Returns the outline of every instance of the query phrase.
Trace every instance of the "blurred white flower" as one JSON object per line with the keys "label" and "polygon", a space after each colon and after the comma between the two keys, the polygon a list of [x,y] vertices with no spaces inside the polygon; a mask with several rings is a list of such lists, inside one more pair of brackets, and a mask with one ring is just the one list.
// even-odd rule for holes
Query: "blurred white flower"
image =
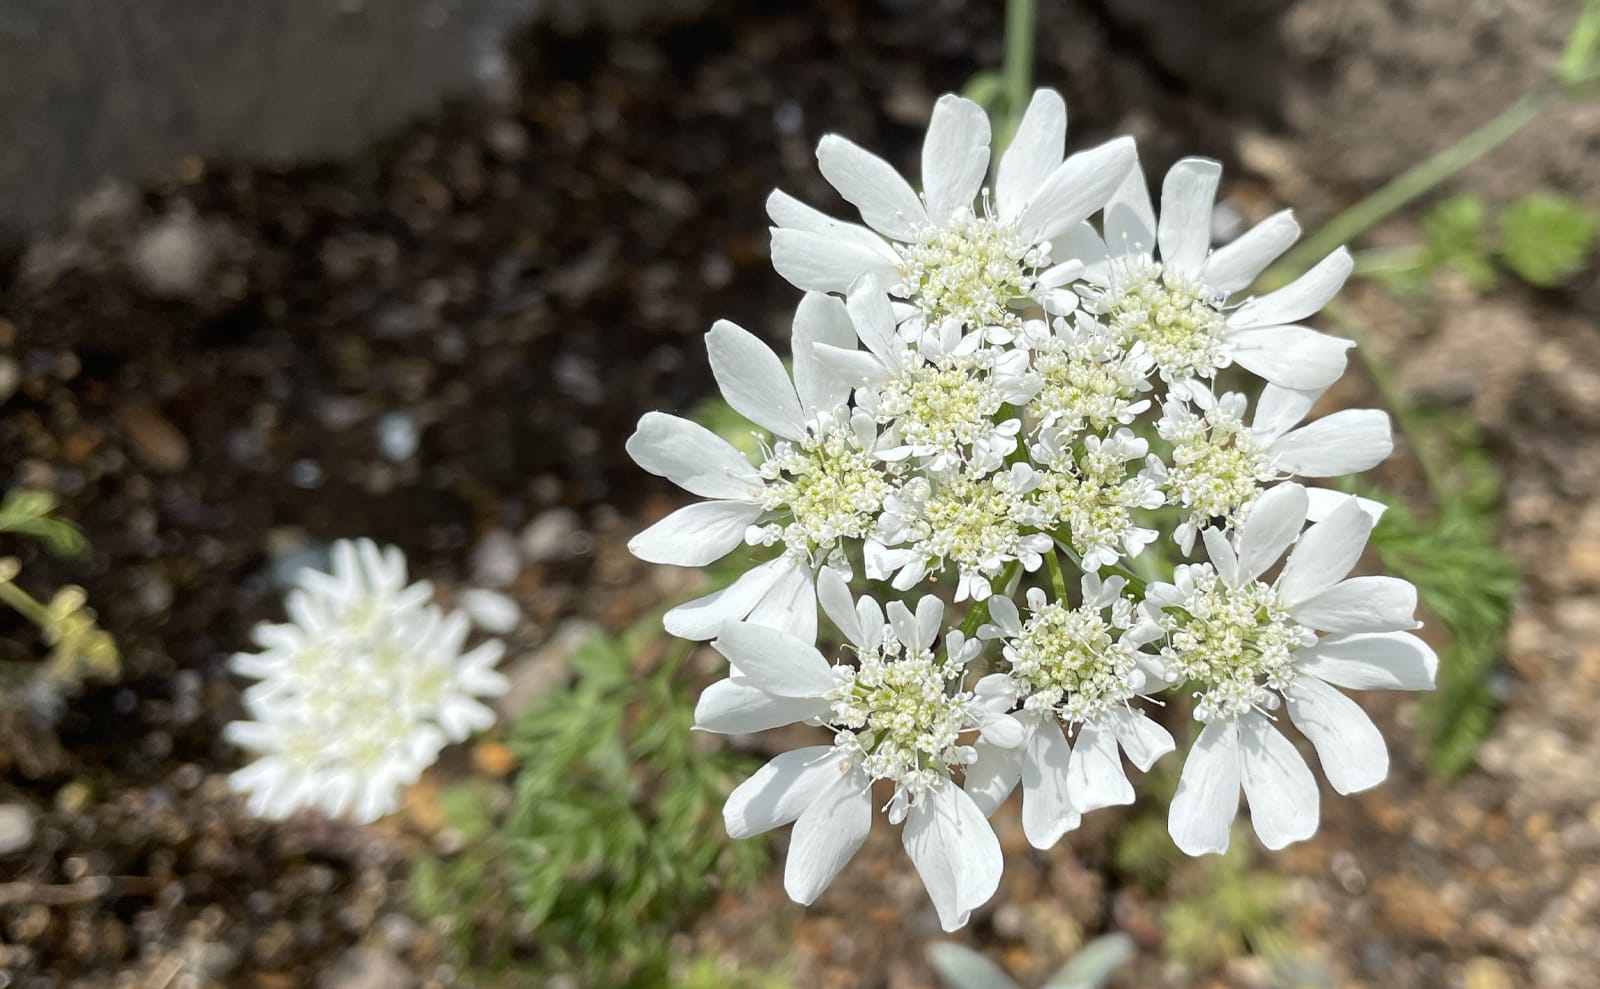
{"label": "blurred white flower", "polygon": [[230,777],[231,788],[249,795],[250,813],[277,819],[305,806],[366,823],[397,808],[400,788],[414,781],[446,745],[492,725],[495,713],[478,699],[504,693],[508,683],[494,668],[504,649],[496,639],[464,652],[470,624],[464,613],[445,614],[431,602],[433,588],[425,581],[408,585],[404,554],[364,539],[334,543],[330,574],[306,567],[286,600],[290,623],[258,625],[252,634],[261,652],[236,654],[229,669],[259,681],[243,693],[249,720],[228,724],[224,736],[259,758]]}

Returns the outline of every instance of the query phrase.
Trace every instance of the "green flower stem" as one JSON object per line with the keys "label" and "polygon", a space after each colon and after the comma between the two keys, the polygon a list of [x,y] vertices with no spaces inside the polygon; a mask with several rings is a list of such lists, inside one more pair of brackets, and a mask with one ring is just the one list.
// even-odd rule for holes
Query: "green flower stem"
{"label": "green flower stem", "polygon": [[1067,595],[1066,585],[1057,553],[1053,551],[1044,555],[1053,591],[1058,601],[1065,602]]}
{"label": "green flower stem", "polygon": [[0,601],[8,605],[42,630],[49,628],[52,624],[52,619],[48,609],[12,582],[15,572],[11,567],[11,572],[0,571]]}
{"label": "green flower stem", "polygon": [[1005,27],[1005,50],[1002,83],[1005,113],[997,139],[994,143],[997,155],[1007,147],[1016,131],[1029,100],[1032,83],[1036,20],[1036,0],[1007,0]]}
{"label": "green flower stem", "polygon": [[1468,136],[1397,177],[1341,213],[1289,252],[1263,276],[1263,286],[1269,289],[1286,284],[1341,245],[1346,245],[1364,232],[1467,167],[1514,136],[1539,116],[1550,99],[1562,90],[1554,80],[1542,82]]}

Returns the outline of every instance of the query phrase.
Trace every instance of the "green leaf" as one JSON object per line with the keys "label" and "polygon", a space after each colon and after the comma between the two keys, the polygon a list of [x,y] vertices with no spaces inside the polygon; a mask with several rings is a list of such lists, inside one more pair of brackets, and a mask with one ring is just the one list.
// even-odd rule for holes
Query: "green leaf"
{"label": "green leaf", "polygon": [[1487,221],[1486,208],[1481,198],[1472,194],[1460,194],[1441,200],[1421,219],[1427,243],[1421,265],[1425,272],[1447,266],[1456,270],[1478,288],[1485,290],[1493,287],[1496,278],[1485,236]]}
{"label": "green leaf", "polygon": [[993,114],[999,109],[1005,95],[1004,80],[1000,72],[989,70],[979,72],[973,75],[962,89],[962,95],[984,108],[986,112]]}
{"label": "green leaf", "polygon": [[1584,4],[1570,34],[1558,65],[1557,76],[1562,83],[1570,87],[1577,87],[1600,78],[1600,0],[1584,0]]}
{"label": "green leaf", "polygon": [[88,544],[81,532],[72,522],[52,516],[59,502],[54,495],[44,492],[18,489],[9,491],[0,507],[0,531],[16,532],[39,539],[52,554],[60,556],[81,556],[88,550]]}
{"label": "green leaf", "polygon": [[1584,267],[1593,244],[1595,232],[1595,216],[1576,201],[1551,193],[1534,193],[1517,200],[1500,216],[1500,252],[1507,266],[1523,279],[1536,286],[1549,287],[1556,285]]}

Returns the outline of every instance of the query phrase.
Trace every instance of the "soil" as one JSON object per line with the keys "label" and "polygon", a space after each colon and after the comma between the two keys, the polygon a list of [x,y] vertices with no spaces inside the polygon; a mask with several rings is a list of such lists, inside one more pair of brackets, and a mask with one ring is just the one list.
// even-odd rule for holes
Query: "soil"
{"label": "soil", "polygon": [[[0,803],[26,808],[32,840],[0,858],[0,971],[22,987],[455,985],[435,934],[402,897],[406,860],[431,836],[426,806],[364,830],[306,815],[278,825],[249,820],[224,783],[241,758],[219,735],[238,712],[239,683],[223,667],[256,621],[278,617],[283,573],[330,538],[363,535],[395,544],[448,594],[470,584],[506,584],[527,615],[510,645],[534,667],[573,618],[619,627],[669,594],[674,577],[632,564],[621,543],[678,497],[625,461],[621,442],[644,409],[686,410],[711,386],[697,335],[719,316],[779,339],[796,297],[767,267],[762,201],[773,186],[836,208],[810,157],[817,136],[837,130],[908,165],[932,99],[1000,59],[1000,5],[842,0],[771,5],[751,0],[686,23],[571,36],[539,30],[515,44],[516,81],[453,104],[348,160],[288,170],[189,157],[133,188],[97,192],[57,234],[0,256],[0,383],[8,384],[0,440],[11,484],[57,491],[94,548],[91,562],[61,562],[22,547],[26,587],[81,583],[122,650],[122,675],[57,700],[31,694],[0,707]],[[1106,812],[1048,856],[1027,850],[1014,817],[1000,818],[1009,878],[962,939],[989,949],[1024,979],[1041,976],[1087,934],[1126,929],[1145,950],[1121,985],[1584,987],[1600,963],[1600,653],[1600,337],[1592,269],[1565,292],[1506,290],[1487,300],[1446,279],[1427,310],[1358,290],[1351,303],[1416,395],[1455,402],[1481,425],[1508,482],[1504,542],[1526,575],[1502,675],[1506,707],[1472,774],[1449,786],[1422,772],[1410,699],[1373,702],[1396,753],[1390,782],[1359,798],[1326,800],[1318,839],[1269,860],[1287,881],[1287,918],[1303,967],[1288,976],[1251,959],[1203,973],[1161,963],[1160,894],[1142,891],[1108,864],[1119,814]],[[1198,25],[1157,4],[1043,3],[1037,78],[1070,94],[1075,144],[1133,131],[1153,172],[1181,153],[1213,154],[1229,164],[1231,201],[1252,218],[1295,200],[1309,219],[1466,131],[1554,58],[1568,9],[1552,0],[1504,17],[1473,6],[1467,46],[1435,26],[1447,0],[1405,4],[1285,5],[1239,0],[1204,26],[1217,46],[1194,45]],[[776,878],[745,897],[729,895],[685,936],[700,949],[761,963],[786,959],[797,987],[929,987],[922,949],[939,932],[892,833],[884,829],[811,911],[789,905]],[[1593,196],[1593,106],[1564,109],[1468,177],[1500,195],[1548,182]],[[7,619],[0,644],[9,660],[39,661],[29,626]],[[1466,63],[1484,70],[1472,85],[1448,87],[1442,73]],[[1343,400],[1376,400],[1354,374]],[[1380,236],[1415,237],[1403,219]],[[1388,479],[1409,483],[1404,455]]]}

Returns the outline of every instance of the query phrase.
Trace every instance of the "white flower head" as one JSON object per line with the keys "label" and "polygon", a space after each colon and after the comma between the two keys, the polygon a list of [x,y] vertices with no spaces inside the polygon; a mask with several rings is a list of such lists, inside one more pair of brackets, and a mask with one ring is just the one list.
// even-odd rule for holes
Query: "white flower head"
{"label": "white flower head", "polygon": [[1011,144],[997,164],[992,195],[983,187],[990,163],[990,123],[981,106],[950,94],[937,101],[922,149],[921,195],[887,162],[838,135],[825,135],[815,151],[822,174],[858,210],[866,226],[835,220],[777,191],[768,199],[774,268],[794,285],[808,291],[844,293],[865,273],[912,306],[917,320],[930,324],[953,318],[969,330],[1019,325],[1012,303],[1027,299],[1064,313],[1073,303],[1062,287],[1082,270],[1078,259],[1053,251],[1051,241],[1102,208],[1136,160],[1132,139],[1122,138],[1066,158],[1066,106],[1052,89],[1035,92]]}
{"label": "white flower head", "polygon": [[259,625],[253,634],[261,652],[235,655],[229,668],[259,681],[243,693],[250,720],[231,723],[225,731],[230,741],[260,756],[229,779],[233,789],[250,794],[249,810],[259,816],[282,817],[302,807],[318,807],[327,813],[366,823],[396,809],[400,788],[416,780],[444,746],[492,725],[495,714],[479,699],[504,693],[508,683],[494,669],[504,649],[496,639],[464,652],[471,623],[463,613],[445,614],[431,602],[432,588],[427,582],[407,584],[405,558],[395,546],[381,550],[369,540],[335,542],[330,573],[304,569],[287,601],[291,623]]}
{"label": "white flower head", "polygon": [[1080,436],[1052,428],[1044,430],[1029,452],[1040,471],[1039,481],[1029,498],[1028,521],[1071,547],[1084,568],[1091,572],[1137,556],[1158,536],[1158,531],[1136,523],[1134,511],[1159,508],[1167,502],[1150,468],[1138,470],[1135,466],[1148,457],[1149,443],[1123,427],[1106,437]]}
{"label": "white flower head", "polygon": [[1071,249],[1086,261],[1087,307],[1104,319],[1123,345],[1141,344],[1153,358],[1160,376],[1180,393],[1191,379],[1209,379],[1234,362],[1273,384],[1296,389],[1324,389],[1343,373],[1350,342],[1297,325],[1332,300],[1353,268],[1349,253],[1342,247],[1290,285],[1230,309],[1229,298],[1249,287],[1265,268],[1297,240],[1300,230],[1289,210],[1274,215],[1223,248],[1210,251],[1212,214],[1221,168],[1215,161],[1187,157],[1172,167],[1163,182],[1159,222],[1151,206],[1142,171],[1136,164],[1106,207],[1103,241],[1085,224],[1070,236]]}
{"label": "white flower head", "polygon": [[777,355],[754,335],[727,321],[718,321],[706,336],[713,373],[729,406],[775,438],[759,467],[723,438],[687,419],[656,412],[646,413],[626,447],[639,466],[709,500],[680,509],[633,538],[628,547],[640,560],[692,567],[713,563],[744,543],[784,546],[781,556],[752,568],[728,588],[671,610],[664,621],[669,632],[688,639],[711,639],[726,620],[747,618],[785,628],[804,639],[816,635],[814,576],[819,566],[842,563],[841,540],[865,536],[890,490],[871,417],[845,412],[851,386],[817,361],[816,344],[853,347],[855,331],[841,301],[813,293],[802,299],[793,323],[794,377],[792,382]]}
{"label": "white flower head", "polygon": [[1124,348],[1102,326],[1080,312],[1072,321],[1060,316],[1049,323],[1034,321],[1026,325],[1022,338],[1032,351],[1032,369],[1039,383],[1027,406],[1033,429],[1055,429],[1066,432],[1090,431],[1101,432],[1119,425],[1128,425],[1151,406],[1148,394],[1154,362],[1140,342]]}
{"label": "white flower head", "polygon": [[998,743],[1020,744],[1022,731],[1014,720],[989,708],[962,686],[978,645],[953,632],[946,637],[944,654],[936,654],[944,606],[933,596],[921,598],[914,613],[896,600],[885,610],[868,596],[854,602],[837,572],[824,570],[817,585],[824,610],[845,635],[856,655],[855,663],[832,666],[811,644],[778,630],[743,622],[729,622],[713,645],[729,659],[732,676],[707,688],[696,708],[697,727],[716,732],[752,732],[797,722],[820,724],[834,733],[834,742],[779,755],[732,792],[723,814],[730,835],[744,838],[794,821],[795,828],[785,872],[785,888],[796,902],[811,904],[860,847],[872,825],[872,782],[884,779],[895,788],[887,809],[892,823],[904,823],[903,840],[947,930],[957,929],[996,889],[1002,865],[998,840],[975,803],[951,777],[976,757],[964,734],[978,732]]}
{"label": "white flower head", "polygon": [[[1274,850],[1313,835],[1320,819],[1317,785],[1303,759],[1274,725],[1273,712],[1281,706],[1312,743],[1334,788],[1344,794],[1372,787],[1387,776],[1388,756],[1381,734],[1359,707],[1332,687],[1431,690],[1437,659],[1414,634],[1416,591],[1409,583],[1392,577],[1347,577],[1362,553],[1373,523],[1369,515],[1353,497],[1302,533],[1310,505],[1306,490],[1291,482],[1265,493],[1233,544],[1217,529],[1204,532],[1211,564],[1186,568],[1172,584],[1151,585],[1146,594],[1146,611],[1167,633],[1161,652],[1168,680],[1195,684],[1197,715],[1206,724],[1185,764],[1168,822],[1176,844],[1188,854],[1225,851],[1241,785],[1251,808],[1252,825],[1265,845]],[[1268,584],[1260,578],[1292,544],[1293,548],[1277,578]]]}

